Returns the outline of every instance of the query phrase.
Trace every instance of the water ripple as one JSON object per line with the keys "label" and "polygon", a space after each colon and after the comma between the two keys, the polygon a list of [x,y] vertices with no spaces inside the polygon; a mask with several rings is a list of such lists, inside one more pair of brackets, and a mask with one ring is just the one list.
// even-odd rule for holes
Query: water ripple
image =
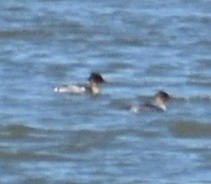
{"label": "water ripple", "polygon": [[176,136],[176,137],[183,138],[210,138],[211,136],[211,125],[207,124],[203,124],[198,122],[191,122],[193,121],[188,122],[184,121],[185,122],[179,122],[173,123],[172,127],[171,125],[171,130],[172,134]]}

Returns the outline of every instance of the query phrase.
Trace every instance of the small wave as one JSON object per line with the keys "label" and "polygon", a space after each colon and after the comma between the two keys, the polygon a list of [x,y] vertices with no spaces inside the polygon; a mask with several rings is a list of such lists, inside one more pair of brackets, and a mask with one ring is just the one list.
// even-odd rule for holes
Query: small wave
{"label": "small wave", "polygon": [[211,96],[209,95],[199,96],[201,95],[197,95],[195,96],[180,97],[172,96],[172,97],[171,101],[176,103],[177,102],[207,102],[211,101]]}
{"label": "small wave", "polygon": [[130,110],[130,109],[132,106],[132,104],[127,101],[123,99],[114,99],[116,100],[112,100],[110,103],[110,106],[113,108],[123,110]]}
{"label": "small wave", "polygon": [[21,29],[23,30],[0,30],[0,38],[7,38],[22,37],[31,36],[35,37],[33,36],[42,36],[40,35],[46,36],[50,34],[51,33],[49,33],[45,30],[36,30],[30,29],[32,30]]}
{"label": "small wave", "polygon": [[103,131],[85,130],[80,130],[76,131],[71,131],[70,134],[70,140],[68,144],[66,146],[66,151],[77,152],[83,152],[88,150],[94,147],[99,147],[99,146],[107,144],[108,142],[112,142],[119,133],[120,135],[120,132],[110,131]]}
{"label": "small wave", "polygon": [[173,135],[177,137],[192,138],[207,137],[211,137],[211,124],[206,124],[198,122],[186,121],[182,122],[177,122],[173,123],[173,124],[170,129]]}
{"label": "small wave", "polygon": [[52,161],[67,161],[67,159],[61,156],[55,155],[57,154],[52,154],[51,152],[47,153],[37,153],[29,151],[18,151],[8,150],[10,149],[2,151],[1,149],[0,154],[0,160],[4,160],[11,161],[15,160],[15,161],[19,160],[28,161],[47,161],[45,160]]}
{"label": "small wave", "polygon": [[9,125],[5,127],[1,127],[0,135],[4,137],[12,139],[23,138],[27,136],[33,131],[34,131],[34,129],[30,127],[24,125],[20,125],[12,124],[10,125]]}
{"label": "small wave", "polygon": [[209,80],[205,79],[193,79],[187,82],[188,85],[193,85],[206,87],[210,87],[211,83]]}
{"label": "small wave", "polygon": [[145,130],[129,129],[107,130],[108,131],[103,130],[99,131],[93,130],[83,129],[85,130],[72,131],[69,133],[70,137],[67,145],[65,151],[68,152],[84,152],[88,151],[93,148],[96,149],[102,146],[104,147],[108,145],[112,145],[114,144],[117,146],[121,146],[122,144],[120,140],[124,137],[124,143],[126,139],[127,140],[129,141],[132,139],[136,137],[140,137],[141,136],[153,138],[162,136],[160,132],[159,131],[151,130]]}

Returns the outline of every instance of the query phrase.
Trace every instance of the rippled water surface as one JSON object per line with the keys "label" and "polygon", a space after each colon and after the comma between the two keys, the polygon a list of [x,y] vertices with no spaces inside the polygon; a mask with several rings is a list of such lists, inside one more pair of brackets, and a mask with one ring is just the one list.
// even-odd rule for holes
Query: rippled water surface
{"label": "rippled water surface", "polygon": [[[1,1],[0,12],[0,77],[1,81],[0,102],[0,183],[72,183],[77,184],[92,183],[138,184],[142,183],[157,184],[169,183],[174,184],[204,184],[211,183],[211,112],[211,38],[210,34],[211,26],[211,1],[207,0],[187,1],[141,0],[122,1],[74,0],[48,0],[26,1],[11,0]],[[102,86],[102,94],[97,96],[57,94],[53,92],[53,87],[62,84],[85,83],[91,71],[100,71],[108,83]],[[142,103],[152,97],[159,90],[164,90],[176,98],[168,103],[167,111],[163,113],[153,112],[143,112],[135,114],[127,110],[128,105]]]}

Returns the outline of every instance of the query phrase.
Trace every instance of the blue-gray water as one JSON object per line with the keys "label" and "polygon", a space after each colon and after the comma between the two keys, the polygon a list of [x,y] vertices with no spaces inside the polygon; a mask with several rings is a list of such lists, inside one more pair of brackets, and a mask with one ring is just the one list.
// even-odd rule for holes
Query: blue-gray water
{"label": "blue-gray water", "polygon": [[[210,111],[211,107],[211,1],[207,0],[186,1],[182,0],[115,0],[100,1],[96,0],[39,0],[35,1],[25,0],[1,0],[0,13],[0,110],[0,183],[40,183],[64,183],[83,184],[88,183],[143,184],[204,184],[211,183],[211,115]],[[53,87],[64,83],[86,83],[87,77],[91,71],[100,71],[109,83],[102,86],[102,94],[96,97],[58,94],[53,92]],[[178,99],[169,103],[167,112],[163,113],[151,112],[134,114],[124,109],[127,104],[139,104],[152,96],[156,91],[163,89]]]}

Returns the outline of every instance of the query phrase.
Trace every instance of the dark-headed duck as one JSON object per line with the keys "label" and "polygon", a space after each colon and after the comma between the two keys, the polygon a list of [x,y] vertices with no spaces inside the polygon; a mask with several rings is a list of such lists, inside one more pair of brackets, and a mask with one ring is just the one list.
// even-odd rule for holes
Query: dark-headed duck
{"label": "dark-headed duck", "polygon": [[54,88],[54,92],[63,93],[69,93],[78,94],[91,93],[92,95],[96,95],[100,93],[100,84],[105,82],[105,81],[101,75],[101,74],[94,72],[95,73],[91,73],[88,79],[89,83],[88,85],[83,85],[85,86],[79,85],[65,85],[57,87]]}
{"label": "dark-headed duck", "polygon": [[140,111],[148,111],[153,110],[162,111],[166,111],[167,107],[166,109],[166,102],[170,99],[170,95],[167,93],[163,91],[158,91],[155,96],[154,99],[150,102],[145,103],[138,106],[133,106],[131,107],[131,111],[136,113]]}

